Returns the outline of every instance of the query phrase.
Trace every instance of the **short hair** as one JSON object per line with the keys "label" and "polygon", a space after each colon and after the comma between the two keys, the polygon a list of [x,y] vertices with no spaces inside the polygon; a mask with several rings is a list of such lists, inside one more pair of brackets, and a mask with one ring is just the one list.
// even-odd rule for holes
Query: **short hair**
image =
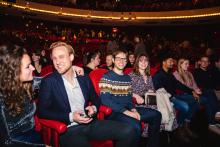
{"label": "short hair", "polygon": [[201,55],[199,60],[201,60],[203,58],[208,58],[209,61],[209,57],[206,55]]}
{"label": "short hair", "polygon": [[161,63],[162,63],[168,59],[171,58],[173,59],[174,57],[173,53],[171,53],[171,52],[168,48],[163,50],[159,53],[158,54],[159,58]]}
{"label": "short hair", "polygon": [[84,65],[86,65],[90,63],[92,59],[95,59],[97,55],[101,55],[100,51],[96,50],[96,51],[87,52],[84,56],[83,59],[84,57]]}
{"label": "short hair", "polygon": [[129,51],[128,53],[128,57],[130,55],[135,55],[133,51]]}
{"label": "short hair", "polygon": [[106,57],[111,55],[112,56],[113,56],[112,52],[108,52],[106,55]]}
{"label": "short hair", "polygon": [[73,54],[74,55],[75,54],[74,50],[72,46],[66,43],[61,41],[56,41],[58,42],[55,42],[50,45],[50,50],[52,54],[53,49],[59,47],[63,46],[64,47],[68,50],[69,54]]}
{"label": "short hair", "polygon": [[116,55],[118,55],[120,53],[124,53],[126,56],[127,59],[128,55],[128,54],[126,50],[120,49],[115,50],[112,54],[112,55],[115,60]]}

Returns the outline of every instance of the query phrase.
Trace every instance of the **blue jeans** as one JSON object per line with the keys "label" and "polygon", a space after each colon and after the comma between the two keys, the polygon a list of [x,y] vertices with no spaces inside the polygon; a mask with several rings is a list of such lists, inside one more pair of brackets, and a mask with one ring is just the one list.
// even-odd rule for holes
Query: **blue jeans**
{"label": "blue jeans", "polygon": [[33,129],[32,129],[28,131],[24,133],[23,133],[20,135],[12,136],[12,140],[16,140],[28,145],[35,146],[46,146],[44,145],[43,145],[43,141],[41,137],[40,133],[37,132]]}
{"label": "blue jeans", "polygon": [[114,120],[122,122],[129,124],[135,129],[136,133],[136,137],[138,141],[140,140],[142,128],[141,127],[141,121],[146,122],[147,123],[149,124],[149,132],[148,147],[158,147],[160,146],[159,135],[161,120],[161,114],[159,111],[148,108],[140,107],[136,107],[137,110],[141,117],[141,120],[139,121],[126,115],[122,113],[113,112],[107,119]]}
{"label": "blue jeans", "polygon": [[198,103],[192,95],[184,93],[184,94],[177,95],[173,96],[176,97],[171,101],[174,103],[174,107],[180,110],[180,114],[179,119],[181,120],[178,120],[180,126],[181,125],[182,125],[185,120],[191,121],[191,120],[194,115],[199,109],[199,105]]}
{"label": "blue jeans", "polygon": [[[191,120],[194,115],[199,109],[199,104],[204,105],[205,107],[205,112],[208,123],[212,123],[214,119],[215,110],[214,109],[212,105],[211,106],[212,99],[205,97],[207,96],[202,95],[200,96],[199,101],[198,103],[193,96],[185,93],[184,94],[178,95],[175,96],[176,99],[180,101],[182,101],[182,104],[181,102],[173,102],[175,108],[178,107],[177,109],[180,109],[178,110],[183,111],[185,116],[180,116],[180,120],[178,122],[180,121],[180,126],[183,123],[184,119]],[[186,106],[183,106],[187,104],[188,104],[188,112],[186,115]],[[175,107],[175,103],[176,103],[177,106]],[[184,104],[183,103],[184,101],[186,103]]]}
{"label": "blue jeans", "polygon": [[178,115],[177,116],[177,121],[178,125],[182,126],[184,122],[187,117],[187,114],[189,110],[189,107],[187,103],[181,100],[174,98],[172,98],[171,101],[174,105],[174,108],[179,110],[180,111]]}

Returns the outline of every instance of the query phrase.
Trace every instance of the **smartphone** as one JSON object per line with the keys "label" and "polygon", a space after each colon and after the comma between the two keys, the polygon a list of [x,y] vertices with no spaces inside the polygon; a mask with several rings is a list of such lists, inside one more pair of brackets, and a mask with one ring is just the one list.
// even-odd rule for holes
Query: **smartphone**
{"label": "smartphone", "polygon": [[81,118],[82,117],[87,118],[89,117],[85,114],[84,113],[80,113]]}

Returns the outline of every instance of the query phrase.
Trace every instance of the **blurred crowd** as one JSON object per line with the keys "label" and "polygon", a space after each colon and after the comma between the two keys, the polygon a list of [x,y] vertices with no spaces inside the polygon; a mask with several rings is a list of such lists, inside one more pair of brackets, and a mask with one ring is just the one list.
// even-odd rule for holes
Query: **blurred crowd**
{"label": "blurred crowd", "polygon": [[[107,53],[119,48],[124,49],[135,54],[142,52],[146,52],[151,58],[152,64],[156,64],[159,60],[161,55],[169,50],[173,53],[173,57],[178,58],[184,56],[188,57],[193,64],[200,56],[206,52],[211,55],[219,53],[219,39],[220,34],[218,26],[212,27],[194,26],[184,29],[176,27],[169,28],[169,27],[160,28],[156,27],[149,27],[141,28],[147,31],[129,28],[122,28],[82,26],[66,25],[59,23],[54,24],[54,22],[34,20],[23,17],[19,18],[20,17],[1,16],[2,21],[0,36],[1,34],[1,40],[16,42],[16,40],[22,40],[25,47],[31,52],[35,50],[45,50],[46,52],[52,42],[57,41],[64,41],[70,43],[76,49],[76,62],[82,62],[81,57],[88,52],[99,50],[101,53],[101,58],[105,56]],[[17,24],[15,27],[11,22],[16,20]]]}
{"label": "blurred crowd", "polygon": [[210,1],[202,0],[94,0],[50,0],[46,1],[42,0],[29,0],[29,1],[47,4],[59,6],[64,7],[77,8],[81,9],[85,9],[111,11],[144,11],[167,11],[182,10],[197,9],[218,6],[220,3],[218,0],[208,0]]}

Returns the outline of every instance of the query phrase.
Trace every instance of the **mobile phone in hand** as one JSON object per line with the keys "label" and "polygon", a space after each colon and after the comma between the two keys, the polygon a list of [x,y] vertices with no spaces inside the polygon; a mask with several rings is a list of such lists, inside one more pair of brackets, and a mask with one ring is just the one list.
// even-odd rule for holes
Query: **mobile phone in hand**
{"label": "mobile phone in hand", "polygon": [[87,118],[89,117],[84,113],[80,113],[81,118],[82,117]]}
{"label": "mobile phone in hand", "polygon": [[87,110],[85,110],[85,115],[86,113],[87,117],[92,118],[96,115],[95,114],[91,115],[87,114],[90,112]]}

